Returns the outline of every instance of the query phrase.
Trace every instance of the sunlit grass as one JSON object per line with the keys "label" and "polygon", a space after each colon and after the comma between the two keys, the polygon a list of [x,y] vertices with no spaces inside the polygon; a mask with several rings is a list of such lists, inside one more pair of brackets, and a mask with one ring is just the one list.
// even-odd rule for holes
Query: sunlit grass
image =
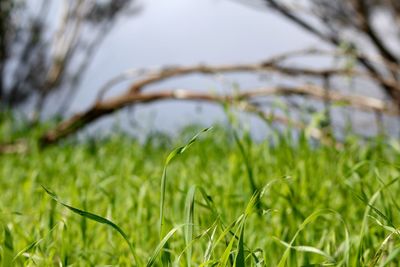
{"label": "sunlit grass", "polygon": [[262,142],[255,142],[239,133],[216,127],[209,131],[201,134],[194,143],[189,140],[202,129],[184,131],[180,137],[162,142],[158,139],[142,144],[122,134],[116,134],[107,139],[87,142],[66,144],[41,151],[35,148],[26,155],[0,155],[0,266],[167,266],[309,266],[313,265],[344,266],[399,266],[400,249],[399,242],[400,204],[397,198],[400,192],[400,155],[397,149],[385,142],[376,140],[361,144],[350,140],[342,151],[332,147],[311,145],[303,136],[295,141],[282,137]]}

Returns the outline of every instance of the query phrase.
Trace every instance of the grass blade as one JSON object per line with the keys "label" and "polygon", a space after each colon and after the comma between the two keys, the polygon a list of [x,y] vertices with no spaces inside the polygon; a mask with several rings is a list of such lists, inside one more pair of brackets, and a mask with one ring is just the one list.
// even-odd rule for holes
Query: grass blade
{"label": "grass blade", "polygon": [[235,259],[234,266],[239,267],[245,267],[245,263],[244,246],[244,235],[245,221],[244,219],[240,227],[240,232],[238,246],[238,250],[237,255]]}
{"label": "grass blade", "polygon": [[153,266],[157,258],[161,251],[164,247],[168,241],[179,228],[183,226],[179,226],[174,228],[160,241],[160,242],[155,249],[146,265],[148,267]]}
{"label": "grass blade", "polygon": [[313,253],[325,257],[329,262],[334,263],[336,262],[334,258],[334,257],[323,251],[317,248],[309,246],[293,246],[281,240],[278,240],[281,244],[290,249],[292,249],[300,252],[304,252]]}
{"label": "grass blade", "polygon": [[14,250],[14,246],[13,237],[11,232],[8,226],[4,225],[4,247],[3,256],[2,258],[0,257],[2,264],[4,267],[12,266],[12,262]]}
{"label": "grass blade", "polygon": [[164,165],[163,172],[161,180],[161,193],[160,206],[159,227],[159,232],[160,240],[162,235],[162,230],[164,218],[165,195],[166,190],[167,174],[167,167],[172,160],[178,155],[182,154],[183,153],[196,141],[199,136],[199,135],[212,129],[211,127],[204,129],[191,138],[190,140],[186,145],[176,148],[168,155]]}
{"label": "grass blade", "polygon": [[291,248],[297,237],[304,228],[310,223],[320,216],[321,216],[327,212],[327,210],[320,210],[314,212],[305,219],[296,232],[292,239],[288,244],[287,248],[284,253],[279,263],[278,262],[278,267],[284,267],[289,256],[289,255]]}
{"label": "grass blade", "polygon": [[127,234],[117,225],[111,221],[101,216],[73,207],[61,201],[56,194],[48,189],[42,185],[42,187],[46,192],[49,195],[58,203],[67,208],[73,212],[79,215],[96,222],[107,225],[114,229],[115,230],[121,235],[128,245],[133,256],[136,262],[138,262],[134,251],[134,247],[133,245],[129,240],[129,238]]}
{"label": "grass blade", "polygon": [[56,226],[55,224],[51,230],[47,233],[45,237],[39,239],[31,243],[23,249],[17,253],[13,259],[13,262],[23,254],[29,251],[34,248],[44,240],[48,235],[54,231],[59,224],[57,222]]}
{"label": "grass blade", "polygon": [[192,266],[191,265],[192,245],[191,247],[190,244],[192,240],[193,231],[194,219],[194,200],[196,188],[196,186],[192,186],[189,190],[186,200],[186,206],[185,211],[186,215],[185,236],[185,242],[186,246],[189,246],[186,253],[187,265],[188,267]]}

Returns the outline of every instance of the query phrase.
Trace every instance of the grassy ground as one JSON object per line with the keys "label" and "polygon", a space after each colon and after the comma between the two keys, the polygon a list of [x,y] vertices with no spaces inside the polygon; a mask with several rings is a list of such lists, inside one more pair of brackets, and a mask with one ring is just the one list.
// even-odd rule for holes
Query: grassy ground
{"label": "grassy ground", "polygon": [[[400,202],[397,198],[400,192],[400,155],[398,149],[381,141],[373,141],[359,145],[354,141],[349,141],[344,150],[337,150],[328,146],[314,146],[302,138],[295,142],[283,137],[268,142],[256,143],[242,135],[236,140],[232,132],[215,128],[205,133],[189,147],[180,148],[170,155],[174,157],[163,172],[168,155],[174,148],[187,143],[196,130],[187,130],[173,141],[156,136],[143,145],[119,133],[103,141],[91,141],[80,144],[66,144],[41,151],[34,148],[28,155],[0,155],[0,266],[151,266],[179,265],[184,266],[309,266],[313,265],[352,266],[400,266],[400,249],[397,228],[400,222]],[[1,131],[6,136],[7,129],[3,127]]]}

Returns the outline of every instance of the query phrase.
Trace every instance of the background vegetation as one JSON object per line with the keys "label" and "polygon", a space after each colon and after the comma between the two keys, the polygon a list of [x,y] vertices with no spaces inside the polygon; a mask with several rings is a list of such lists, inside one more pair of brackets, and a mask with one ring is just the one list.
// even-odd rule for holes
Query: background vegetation
{"label": "background vegetation", "polygon": [[[71,142],[44,150],[34,149],[28,154],[1,156],[0,172],[1,176],[1,262],[3,266],[21,265],[28,266],[96,266],[101,265],[124,266],[138,265],[225,266],[309,266],[313,265],[356,266],[398,266],[400,249],[398,243],[399,205],[397,195],[399,188],[399,144],[376,139],[362,144],[349,135],[344,150],[329,146],[311,144],[304,133],[296,140],[277,132],[268,140],[256,143],[245,133],[239,135],[235,128],[216,127],[200,135],[190,147],[183,147],[200,128],[190,127],[182,131],[178,138],[149,137],[143,144],[120,132],[102,140],[89,140],[83,143]],[[2,124],[2,134],[9,135],[13,125]],[[118,226],[132,246],[132,251],[122,236],[110,221]],[[162,230],[160,226],[160,206],[164,206]],[[163,175],[164,164],[168,158],[172,159]],[[163,182],[166,190],[162,194]]]}

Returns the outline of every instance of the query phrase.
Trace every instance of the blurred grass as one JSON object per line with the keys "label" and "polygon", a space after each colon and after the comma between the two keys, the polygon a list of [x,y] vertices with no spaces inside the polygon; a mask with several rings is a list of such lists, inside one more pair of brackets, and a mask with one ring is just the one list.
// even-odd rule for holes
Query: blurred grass
{"label": "blurred grass", "polygon": [[[399,193],[400,155],[397,143],[379,139],[361,142],[356,139],[348,139],[343,150],[312,144],[302,134],[297,141],[276,134],[270,141],[255,142],[240,133],[217,127],[202,135],[186,152],[169,163],[164,198],[160,194],[164,165],[169,154],[176,147],[184,146],[201,128],[192,127],[182,131],[180,135],[172,139],[152,137],[142,144],[120,132],[106,138],[81,142],[70,141],[44,150],[37,149],[32,137],[32,148],[27,155],[0,155],[0,266],[151,266],[279,266],[400,266],[399,232],[400,212]],[[11,124],[3,121],[0,125],[1,141],[8,141],[28,134],[37,135],[41,129],[31,129],[15,123]],[[127,241],[111,226],[106,221],[112,222],[126,234]],[[52,198],[41,186],[51,189],[57,196]],[[160,232],[160,202],[163,206],[162,218],[163,228]],[[56,200],[80,211],[76,212],[59,204]],[[250,155],[250,159],[245,163],[242,157]]]}

